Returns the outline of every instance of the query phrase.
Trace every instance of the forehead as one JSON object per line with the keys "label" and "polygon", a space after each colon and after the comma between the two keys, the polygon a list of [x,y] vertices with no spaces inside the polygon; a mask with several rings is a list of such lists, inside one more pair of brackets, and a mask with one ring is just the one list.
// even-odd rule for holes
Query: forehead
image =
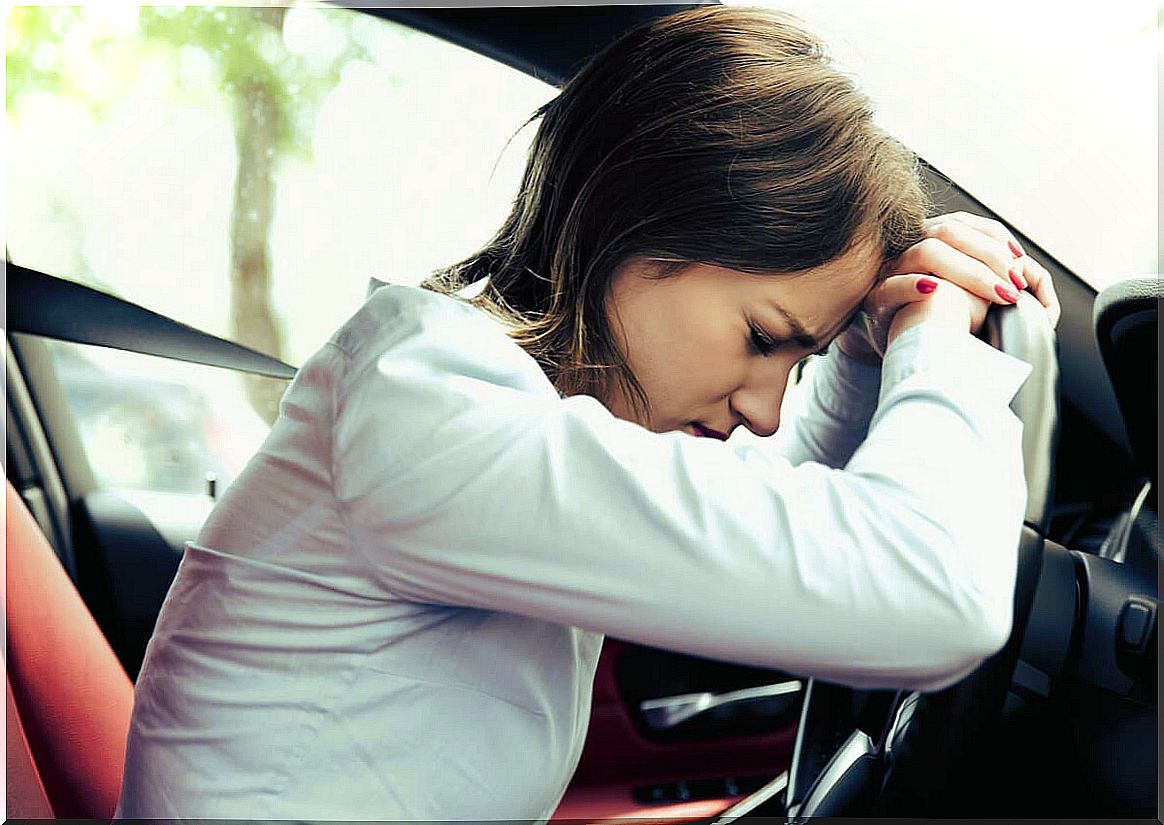
{"label": "forehead", "polygon": [[816,288],[798,290],[808,295],[827,299],[832,295],[844,295],[854,300],[859,300],[856,296],[864,297],[876,284],[883,261],[880,248],[866,244],[851,250],[841,257],[792,278],[805,286],[811,284]]}
{"label": "forehead", "polygon": [[879,248],[868,244],[855,248],[841,257],[822,266],[795,275],[775,276],[753,276],[752,284],[759,298],[775,304],[799,320],[809,333],[821,337],[835,330],[856,311],[867,294],[876,285],[882,262]]}

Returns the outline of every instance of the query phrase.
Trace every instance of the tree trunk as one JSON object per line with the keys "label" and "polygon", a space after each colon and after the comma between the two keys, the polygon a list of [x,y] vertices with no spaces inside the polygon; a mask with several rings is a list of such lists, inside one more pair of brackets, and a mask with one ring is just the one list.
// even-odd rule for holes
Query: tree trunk
{"label": "tree trunk", "polygon": [[[283,358],[283,339],[272,307],[269,238],[274,215],[274,169],[284,114],[272,89],[259,78],[243,78],[235,85],[235,133],[237,164],[230,238],[231,270],[231,333],[236,341],[277,358]],[[244,380],[249,401],[262,418],[270,424],[277,418],[279,401],[286,387],[284,381],[247,374]],[[250,8],[259,21],[281,31],[286,8]]]}

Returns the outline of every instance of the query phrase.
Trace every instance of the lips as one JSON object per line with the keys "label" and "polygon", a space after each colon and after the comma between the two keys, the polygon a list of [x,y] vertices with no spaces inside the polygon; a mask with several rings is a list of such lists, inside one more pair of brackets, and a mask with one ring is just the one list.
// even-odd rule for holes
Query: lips
{"label": "lips", "polygon": [[714,438],[725,442],[729,436],[718,431],[704,426],[696,422],[692,422],[692,426],[693,428],[699,436]]}

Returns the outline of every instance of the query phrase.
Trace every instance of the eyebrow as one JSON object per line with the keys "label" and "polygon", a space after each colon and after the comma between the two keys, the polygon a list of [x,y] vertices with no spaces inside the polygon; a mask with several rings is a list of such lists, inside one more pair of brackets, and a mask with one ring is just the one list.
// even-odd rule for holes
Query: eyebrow
{"label": "eyebrow", "polygon": [[[798,345],[817,350],[822,349],[821,341],[818,336],[808,332],[804,325],[786,309],[774,300],[770,302],[774,309],[785,319],[793,333],[793,338]],[[837,336],[850,325],[860,311],[860,304],[845,319],[837,329]]]}

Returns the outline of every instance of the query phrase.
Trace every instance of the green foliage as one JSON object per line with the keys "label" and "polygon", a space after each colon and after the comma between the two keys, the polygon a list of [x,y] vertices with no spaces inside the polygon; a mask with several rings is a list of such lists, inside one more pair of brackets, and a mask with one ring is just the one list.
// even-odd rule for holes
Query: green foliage
{"label": "green foliage", "polygon": [[370,60],[372,56],[349,34],[353,16],[350,12],[327,13],[329,24],[345,28],[344,48],[321,65],[289,50],[281,35],[287,8],[205,7],[143,7],[140,12],[141,31],[145,38],[171,45],[176,68],[181,48],[194,47],[205,53],[216,69],[220,89],[231,97],[243,95],[248,88],[260,88],[266,101],[275,107],[279,129],[276,146],[271,147],[275,152],[295,151],[309,155],[316,111],[340,80],[343,67],[353,59]]}
{"label": "green foliage", "polygon": [[[206,55],[214,69],[218,90],[236,101],[258,86],[263,92],[264,101],[275,108],[279,130],[272,152],[310,154],[315,115],[329,93],[339,84],[344,67],[352,60],[372,60],[354,30],[361,21],[359,15],[343,9],[317,9],[331,27],[339,28],[342,49],[324,57],[297,54],[286,47],[281,26],[289,9],[278,7],[182,7],[144,6],[137,10],[139,38],[102,26],[96,15],[84,7],[52,6],[19,6],[12,8],[7,21],[6,76],[6,107],[13,114],[24,96],[40,91],[72,96],[86,103],[97,118],[125,91],[125,83],[94,84],[92,77],[79,76],[76,67],[78,49],[105,73],[116,74],[117,65],[132,64],[138,67],[150,44],[161,45],[175,73],[180,71],[183,51],[192,46]],[[133,70],[118,75],[123,82],[132,78]]]}
{"label": "green foliage", "polygon": [[82,15],[79,7],[59,7],[15,6],[11,11],[6,22],[6,111],[12,112],[22,97],[39,91],[46,91],[60,94],[75,92],[64,65],[64,53],[61,43],[63,34],[72,28]]}

